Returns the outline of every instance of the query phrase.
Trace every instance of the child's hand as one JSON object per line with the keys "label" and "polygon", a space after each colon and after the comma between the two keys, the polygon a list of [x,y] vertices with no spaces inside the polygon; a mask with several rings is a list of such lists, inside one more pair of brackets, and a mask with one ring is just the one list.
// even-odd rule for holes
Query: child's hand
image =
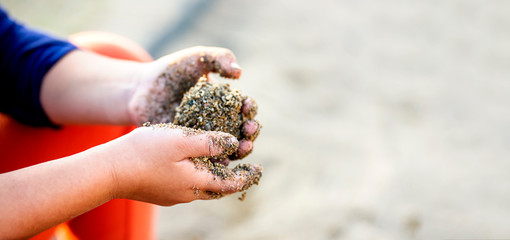
{"label": "child's hand", "polygon": [[185,92],[195,84],[201,76],[206,75],[211,72],[218,73],[223,77],[236,79],[240,77],[242,70],[236,62],[235,57],[231,51],[223,48],[209,47],[194,47],[179,51],[161,58],[147,65],[140,77],[139,82],[133,97],[129,104],[129,110],[133,123],[137,125],[141,125],[146,122],[157,123],[167,123],[172,122],[175,115],[175,109],[180,103]]}
{"label": "child's hand", "polygon": [[[132,122],[139,126],[146,122],[157,123],[172,123],[175,115],[176,109],[179,105],[185,92],[194,85],[200,77],[209,73],[218,73],[222,76],[228,78],[236,79],[240,77],[242,71],[231,51],[227,49],[214,47],[194,47],[179,51],[161,58],[151,63],[146,64],[142,70],[141,74],[136,78],[138,82],[133,96],[129,102],[128,109]],[[240,139],[240,147],[238,152],[232,156],[236,158],[243,158],[251,152],[253,147],[253,141],[256,137],[260,126],[255,120],[249,120],[241,126],[246,139]],[[253,119],[256,114],[256,103],[251,99],[247,99],[244,103],[242,110],[245,114],[250,115],[249,119]]]}
{"label": "child's hand", "polygon": [[[230,179],[223,180],[204,169],[197,168],[189,159],[190,157],[209,156],[215,156],[232,153],[238,145],[237,139],[232,135],[219,132],[190,133],[191,130],[167,127],[163,128],[155,127],[141,127],[126,135],[104,145],[118,152],[118,157],[112,160],[111,171],[117,184],[114,192],[115,198],[126,198],[153,203],[166,206],[188,202],[198,199],[211,199],[224,195],[244,190],[251,185],[249,172],[238,172]],[[261,172],[260,167],[253,165],[254,173]]]}

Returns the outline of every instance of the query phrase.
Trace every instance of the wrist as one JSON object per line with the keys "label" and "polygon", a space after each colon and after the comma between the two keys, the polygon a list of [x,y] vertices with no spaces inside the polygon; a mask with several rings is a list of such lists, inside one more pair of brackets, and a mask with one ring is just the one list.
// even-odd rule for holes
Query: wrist
{"label": "wrist", "polygon": [[144,141],[143,135],[139,134],[138,128],[129,133],[102,145],[101,151],[103,155],[100,159],[105,159],[105,171],[109,179],[109,185],[110,198],[113,199],[121,198],[132,199],[133,193],[136,192],[137,187],[142,179],[144,166],[143,165],[143,161],[140,161],[144,156],[139,155],[143,152],[138,148],[140,141]]}
{"label": "wrist", "polygon": [[165,70],[168,66],[167,62],[160,59],[152,62],[142,63],[135,73],[132,76],[132,90],[128,100],[124,102],[127,103],[127,111],[130,123],[134,125],[141,126],[144,122],[150,121],[146,110],[154,107],[155,102],[149,100],[152,98],[165,98],[164,91],[165,87],[164,83],[157,80],[164,74]]}

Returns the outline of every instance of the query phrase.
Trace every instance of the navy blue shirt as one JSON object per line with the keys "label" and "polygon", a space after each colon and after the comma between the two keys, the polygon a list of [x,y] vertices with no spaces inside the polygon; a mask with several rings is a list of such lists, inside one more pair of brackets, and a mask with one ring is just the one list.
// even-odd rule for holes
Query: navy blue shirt
{"label": "navy blue shirt", "polygon": [[69,42],[57,39],[48,35],[28,28],[10,19],[6,12],[0,6],[0,111],[9,115],[13,118],[22,123],[34,126],[55,126],[48,118],[41,105],[40,98],[40,91],[43,79],[45,75],[57,61],[76,47]]}

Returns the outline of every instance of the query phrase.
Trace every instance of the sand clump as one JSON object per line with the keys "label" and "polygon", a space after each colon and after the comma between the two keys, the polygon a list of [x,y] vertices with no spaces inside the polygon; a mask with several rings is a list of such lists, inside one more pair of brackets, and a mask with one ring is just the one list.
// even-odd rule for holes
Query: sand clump
{"label": "sand clump", "polygon": [[176,115],[173,123],[177,125],[208,131],[219,131],[229,133],[233,135],[237,138],[241,138],[241,127],[245,119],[241,111],[244,98],[238,91],[230,88],[229,84],[209,83],[205,78],[201,78],[194,87],[191,88],[184,96],[179,106],[176,111]]}

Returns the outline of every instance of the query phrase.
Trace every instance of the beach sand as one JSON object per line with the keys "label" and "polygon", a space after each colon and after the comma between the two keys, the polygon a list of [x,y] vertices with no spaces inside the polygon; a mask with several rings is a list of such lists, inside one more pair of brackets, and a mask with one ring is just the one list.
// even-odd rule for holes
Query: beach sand
{"label": "beach sand", "polygon": [[[244,201],[238,201],[239,194],[219,200],[194,202],[160,209],[158,232],[160,239],[493,239],[510,238],[510,147],[510,1],[451,1],[330,1],[245,1],[217,0],[204,12],[176,39],[166,46],[165,53],[196,45],[214,45],[232,49],[244,71],[239,81],[229,81],[231,85],[257,101],[259,108],[258,120],[264,125],[253,152],[245,161],[264,165],[264,175],[259,184],[248,191]],[[146,29],[130,30],[134,26],[124,26],[119,18],[128,18],[113,7],[103,8],[94,22],[99,29],[124,34],[148,47],[158,30],[158,16],[165,23],[177,16],[161,14],[161,8],[176,13],[183,1],[146,1],[130,8],[139,8],[145,14],[154,10],[154,18],[146,14]],[[116,1],[93,2],[97,4],[121,4]]]}

